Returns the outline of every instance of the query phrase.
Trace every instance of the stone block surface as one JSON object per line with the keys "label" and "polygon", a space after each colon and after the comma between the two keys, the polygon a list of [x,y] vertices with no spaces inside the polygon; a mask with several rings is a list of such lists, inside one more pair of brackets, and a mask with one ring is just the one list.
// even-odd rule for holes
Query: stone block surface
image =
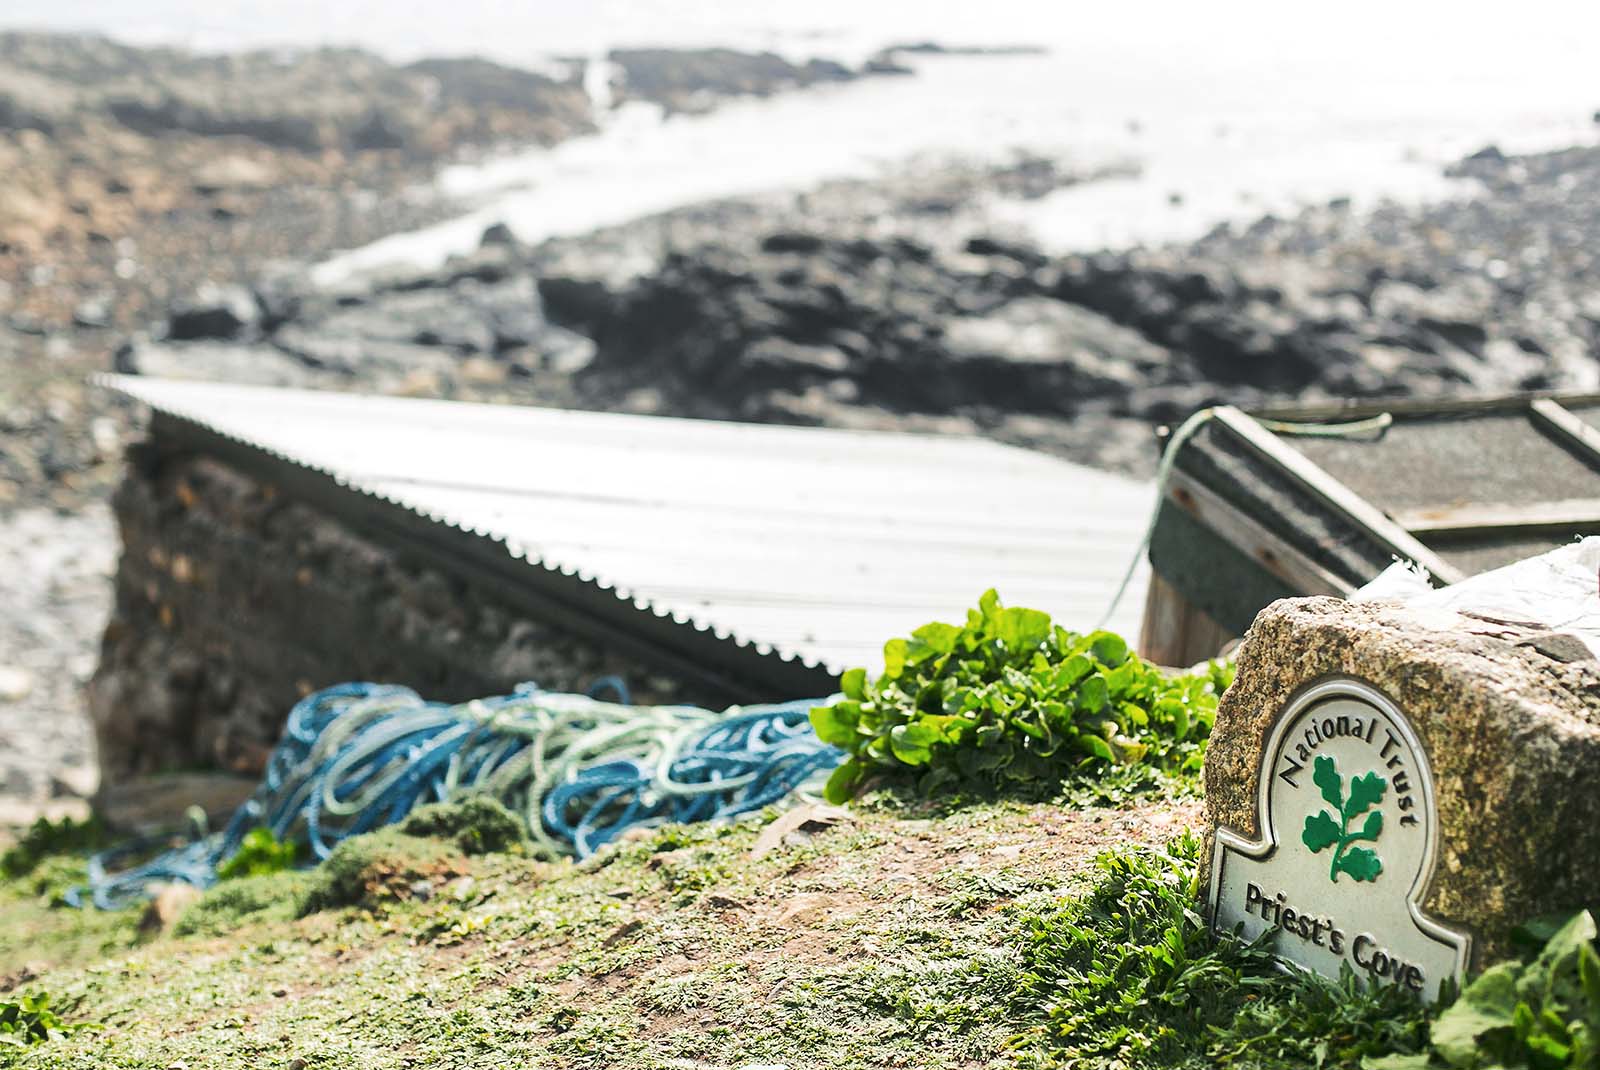
{"label": "stone block surface", "polygon": [[1352,603],[1326,597],[1278,601],[1259,614],[1240,647],[1236,680],[1221,701],[1205,765],[1208,858],[1219,827],[1254,841],[1262,836],[1258,808],[1263,747],[1276,722],[1298,694],[1331,678],[1354,678],[1375,687],[1410,721],[1430,764],[1437,805],[1437,857],[1420,905],[1430,917],[1471,935],[1474,968],[1508,954],[1510,929],[1529,918],[1596,905],[1600,871],[1600,665],[1592,660],[1561,661],[1547,633],[1533,626],[1387,603]]}

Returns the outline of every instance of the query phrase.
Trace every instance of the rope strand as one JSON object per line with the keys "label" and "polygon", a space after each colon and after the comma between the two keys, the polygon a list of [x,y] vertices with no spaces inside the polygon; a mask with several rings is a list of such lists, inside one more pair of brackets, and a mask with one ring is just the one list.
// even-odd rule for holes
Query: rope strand
{"label": "rope strand", "polygon": [[[843,758],[842,751],[818,741],[808,722],[813,700],[729,709],[721,713],[690,706],[632,706],[620,681],[608,677],[584,695],[543,692],[524,684],[512,694],[452,705],[425,702],[408,688],[362,683],[339,684],[304,698],[290,711],[283,737],[269,758],[261,785],[219,833],[197,839],[125,870],[116,868],[161,842],[145,840],[91,857],[87,887],[69,890],[67,902],[112,910],[144,898],[155,883],[180,882],[207,888],[253,829],[267,828],[277,840],[305,845],[320,862],[344,839],[402,819],[416,807],[477,792],[489,794],[523,817],[538,854],[586,857],[631,829],[667,823],[725,819],[765,807],[805,787]],[[606,703],[593,695],[607,690],[622,701]]]}

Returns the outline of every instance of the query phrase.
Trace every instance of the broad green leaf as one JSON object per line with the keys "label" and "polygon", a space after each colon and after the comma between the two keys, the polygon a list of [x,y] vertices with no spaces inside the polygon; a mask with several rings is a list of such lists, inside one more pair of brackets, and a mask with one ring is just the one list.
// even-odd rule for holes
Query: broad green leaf
{"label": "broad green leaf", "polygon": [[1078,747],[1093,757],[1101,758],[1108,762],[1115,763],[1116,757],[1109,743],[1104,739],[1090,733],[1082,733],[1075,741]]}
{"label": "broad green leaf", "polygon": [[903,639],[896,638],[886,642],[884,647],[885,677],[892,678],[900,676],[904,669],[906,664],[908,649],[908,643]]}
{"label": "broad green leaf", "polygon": [[1534,1033],[1524,1038],[1524,1044],[1532,1055],[1531,1064],[1536,1067],[1564,1068],[1570,1065],[1571,1046],[1555,1037],[1542,1033]]}
{"label": "broad green leaf", "polygon": [[1077,705],[1081,712],[1088,713],[1097,713],[1106,707],[1108,699],[1108,688],[1103,677],[1095,675],[1083,681],[1077,688]]}
{"label": "broad green leaf", "polygon": [[1335,808],[1337,812],[1343,813],[1343,781],[1332,758],[1326,755],[1316,757],[1314,762],[1313,781],[1321,790],[1323,799]]}
{"label": "broad green leaf", "polygon": [[978,607],[982,622],[987,625],[994,620],[1001,605],[997,590],[991,587],[980,596]]}
{"label": "broad green leaf", "polygon": [[1596,924],[1588,911],[1580,911],[1570,917],[1549,940],[1534,961],[1529,964],[1518,985],[1518,991],[1522,998],[1537,1002],[1556,996],[1577,997],[1581,986],[1580,950],[1594,942],[1596,935]]}
{"label": "broad green leaf", "polygon": [[1049,615],[1041,611],[1023,608],[1007,608],[1000,614],[997,631],[998,636],[1010,652],[1016,653],[1030,650],[1043,643],[1050,633],[1051,621]]}
{"label": "broad green leaf", "polygon": [[895,757],[907,765],[916,766],[927,764],[931,757],[931,747],[942,740],[940,733],[925,725],[918,723],[896,726],[890,733],[890,746]]}
{"label": "broad green leaf", "polygon": [[1054,671],[1053,688],[1060,691],[1066,691],[1093,670],[1093,662],[1084,654],[1074,654],[1058,665]]}
{"label": "broad green leaf", "polygon": [[1149,751],[1149,745],[1124,735],[1120,734],[1110,737],[1110,743],[1120,765],[1141,762]]}
{"label": "broad green leaf", "polygon": [[1533,1032],[1537,1021],[1527,1002],[1519,1002],[1515,1007],[1512,1026],[1514,1034],[1519,1041],[1526,1042]]}
{"label": "broad green leaf", "polygon": [[1365,774],[1354,778],[1350,783],[1349,800],[1344,812],[1347,819],[1358,816],[1376,803],[1381,801],[1388,784],[1387,779],[1373,770]]}
{"label": "broad green leaf", "polygon": [[824,795],[827,801],[836,805],[848,802],[855,794],[864,776],[865,768],[856,759],[852,758],[847,760],[835,769],[826,782],[824,789]]}
{"label": "broad green leaf", "polygon": [[865,669],[855,668],[847,671],[841,676],[840,685],[841,692],[848,698],[859,701],[864,699],[867,680],[867,673]]}
{"label": "broad green leaf", "polygon": [[1382,862],[1372,850],[1362,847],[1349,847],[1333,867],[1338,871],[1345,872],[1357,881],[1370,882],[1376,879],[1382,870]]}
{"label": "broad green leaf", "polygon": [[1600,1016],[1600,959],[1591,943],[1586,943],[1580,948],[1578,963],[1580,982],[1584,995],[1593,1012]]}
{"label": "broad green leaf", "polygon": [[859,723],[858,707],[854,710],[849,709],[846,703],[841,702],[825,707],[815,707],[810,711],[809,718],[814,731],[820,740],[831,745],[848,749],[857,742],[857,734]]}
{"label": "broad green leaf", "polygon": [[1096,658],[1107,666],[1120,666],[1126,661],[1128,654],[1127,642],[1121,637],[1110,632],[1097,632],[1092,638],[1092,649]]}
{"label": "broad green leaf", "polygon": [[1338,842],[1342,835],[1342,830],[1338,821],[1324,810],[1307,817],[1305,821],[1302,836],[1302,843],[1313,852],[1319,852]]}
{"label": "broad green leaf", "polygon": [[933,622],[916,629],[911,636],[939,653],[948,653],[954,650],[955,642],[962,630],[957,626],[940,622]]}

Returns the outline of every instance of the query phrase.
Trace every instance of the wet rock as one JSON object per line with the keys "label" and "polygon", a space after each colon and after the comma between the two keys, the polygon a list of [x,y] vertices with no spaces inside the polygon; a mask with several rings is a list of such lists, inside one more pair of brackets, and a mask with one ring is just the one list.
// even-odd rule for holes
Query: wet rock
{"label": "wet rock", "polygon": [[[462,143],[488,144],[503,139],[551,141],[591,126],[587,96],[575,78],[560,79],[479,59],[427,59],[401,67],[352,48],[307,50],[288,61],[275,49],[210,57],[175,49],[143,49],[97,38],[37,33],[7,33],[0,37],[0,63],[23,76],[9,83],[0,108],[0,123],[58,134],[65,128],[108,122],[141,135],[244,139],[295,152],[398,150],[438,157]],[[227,188],[229,182],[200,174],[194,183],[205,193]],[[242,169],[256,169],[260,163],[238,154]]]}
{"label": "wet rock", "polygon": [[483,232],[479,242],[480,246],[514,246],[518,244],[517,238],[509,226],[503,222],[496,222],[487,227]]}
{"label": "wet rock", "polygon": [[1046,297],[1013,300],[986,316],[953,318],[947,325],[943,339],[945,350],[965,371],[971,389],[981,390],[984,398],[1005,397],[1013,407],[1066,409],[1082,398],[1132,393],[1160,378],[1175,360],[1170,353],[1133,331],[1084,308]]}
{"label": "wet rock", "polygon": [[78,327],[89,329],[99,329],[111,326],[113,321],[112,303],[106,298],[98,296],[85,299],[75,306],[73,312],[73,324]]}
{"label": "wet rock", "polygon": [[175,341],[204,339],[227,340],[242,336],[259,322],[260,311],[250,290],[241,286],[206,283],[188,297],[175,303],[169,314],[166,327],[166,338]]}
{"label": "wet rock", "polygon": [[850,357],[835,347],[794,343],[781,338],[764,338],[749,346],[742,355],[742,362],[755,368],[769,369],[781,378],[819,373],[839,374],[848,370],[852,363]]}
{"label": "wet rock", "polygon": [[616,299],[610,288],[603,281],[581,278],[557,276],[540,276],[537,287],[545,315],[551,322],[592,335],[597,332],[614,311]]}
{"label": "wet rock", "polygon": [[614,49],[607,57],[622,76],[615,92],[616,99],[642,99],[657,102],[672,111],[703,111],[709,97],[746,95],[767,96],[784,89],[849,80],[858,76],[841,64],[821,60],[797,65],[772,52],[750,53],[725,48],[665,49]]}
{"label": "wet rock", "polygon": [[135,339],[120,346],[113,356],[113,369],[119,373],[165,378],[234,382],[268,386],[305,387],[316,380],[315,372],[305,362],[280,349],[260,344],[238,345],[215,341],[175,343]]}

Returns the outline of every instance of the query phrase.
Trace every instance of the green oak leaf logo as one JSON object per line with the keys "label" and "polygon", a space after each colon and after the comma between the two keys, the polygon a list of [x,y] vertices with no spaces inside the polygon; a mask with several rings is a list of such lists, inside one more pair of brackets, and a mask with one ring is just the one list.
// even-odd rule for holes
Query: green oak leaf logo
{"label": "green oak leaf logo", "polygon": [[[1301,840],[1314,854],[1333,847],[1329,881],[1337,882],[1340,872],[1348,874],[1356,881],[1372,882],[1382,871],[1382,861],[1372,849],[1351,845],[1359,841],[1377,841],[1383,827],[1383,813],[1377,810],[1367,811],[1382,800],[1388,785],[1387,779],[1373,771],[1352,779],[1349,786],[1349,798],[1345,798],[1343,779],[1331,757],[1325,755],[1315,758],[1313,780],[1321,790],[1323,799],[1333,807],[1333,813],[1323,809],[1307,817]],[[1364,813],[1367,817],[1353,830],[1350,824]]]}

